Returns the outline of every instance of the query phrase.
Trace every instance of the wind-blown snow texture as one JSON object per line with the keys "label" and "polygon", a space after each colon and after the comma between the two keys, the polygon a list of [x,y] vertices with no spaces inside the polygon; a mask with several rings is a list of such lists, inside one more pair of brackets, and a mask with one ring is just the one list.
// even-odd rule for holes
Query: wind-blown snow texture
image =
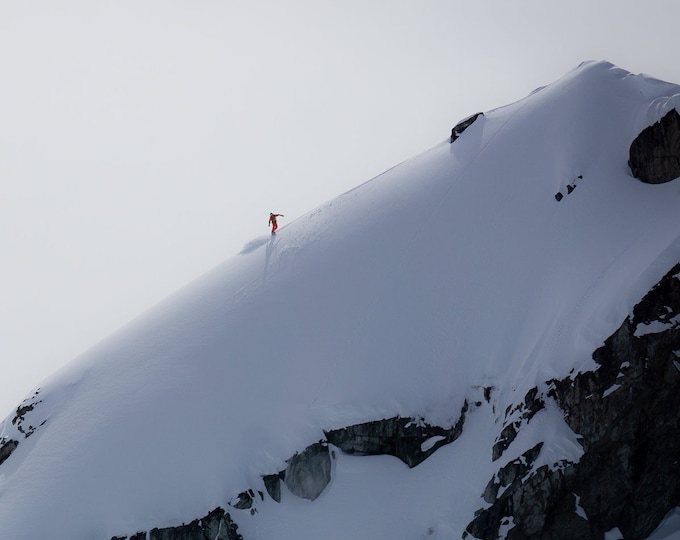
{"label": "wind-blown snow texture", "polygon": [[[648,186],[630,176],[627,148],[638,133],[680,102],[680,86],[625,72],[607,63],[585,63],[560,80],[511,105],[485,113],[454,142],[439,145],[280,228],[278,235],[249,241],[242,252],[81,357],[42,385],[24,421],[38,428],[25,440],[9,416],[0,437],[21,440],[15,452],[0,467],[0,538],[95,539],[188,522],[229,501],[246,488],[263,489],[261,476],[283,470],[287,458],[323,437],[323,430],[397,415],[420,416],[441,426],[454,424],[465,400],[479,401],[482,387],[495,387],[490,403],[470,409],[461,437],[412,470],[393,457],[336,457],[332,482],[314,503],[285,493],[281,504],[258,498],[256,514],[230,510],[245,539],[459,538],[481,503],[482,490],[501,462],[491,464],[491,450],[503,411],[546,380],[593,368],[592,353],[620,324],[636,303],[680,257],[680,181]],[[547,407],[512,443],[520,452],[546,440],[536,465],[579,457],[581,449],[558,409]],[[558,203],[553,196],[575,182],[577,188]],[[678,519],[670,515],[667,530]]]}

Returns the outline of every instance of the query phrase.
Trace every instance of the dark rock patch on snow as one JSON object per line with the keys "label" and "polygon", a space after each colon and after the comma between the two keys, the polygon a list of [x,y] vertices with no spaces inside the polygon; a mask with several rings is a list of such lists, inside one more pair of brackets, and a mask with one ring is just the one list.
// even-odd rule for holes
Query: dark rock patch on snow
{"label": "dark rock patch on snow", "polygon": [[284,475],[284,482],[289,491],[298,497],[310,500],[314,500],[320,495],[331,480],[331,459],[328,444],[323,441],[309,446],[302,452],[295,455],[287,461],[288,465]]}
{"label": "dark rock patch on snow", "polygon": [[31,397],[26,399],[17,409],[11,424],[16,425],[18,431],[21,433],[27,438],[31,435],[41,426],[45,424],[46,420],[44,420],[36,426],[28,420],[29,413],[33,412],[42,401],[38,397],[40,390],[37,390]]}
{"label": "dark rock patch on snow", "polygon": [[267,475],[263,477],[263,481],[267,492],[271,498],[277,502],[281,502],[281,482],[285,476],[285,471],[272,475]]}
{"label": "dark rock patch on snow", "polygon": [[503,427],[492,448],[492,459],[495,461],[500,458],[505,451],[516,438],[521,426],[525,425],[534,417],[536,413],[543,409],[545,406],[542,396],[538,394],[538,390],[535,386],[526,394],[523,402],[514,407],[509,407],[505,412],[505,419]]}
{"label": "dark rock patch on snow", "polygon": [[0,465],[9,458],[18,445],[18,441],[14,440],[0,440]]}
{"label": "dark rock patch on snow", "polygon": [[[583,179],[583,175],[578,175],[572,182],[566,185],[566,194],[568,195],[572,193],[576,189],[578,182]],[[555,194],[555,200],[559,202],[566,196],[560,191]]]}
{"label": "dark rock patch on snow", "polygon": [[[222,509],[218,507],[203,518],[195,520],[188,524],[184,524],[176,527],[158,528],[152,529],[148,535],[149,540],[243,540],[243,538],[238,532],[238,527],[232,520],[229,514]],[[111,538],[113,540],[139,540],[147,538],[147,532],[139,532],[129,537],[125,536],[118,536]]]}
{"label": "dark rock patch on snow", "polygon": [[452,130],[450,139],[450,143],[452,143],[469,127],[481,116],[483,116],[483,112],[479,112],[465,119],[457,124]]}
{"label": "dark rock patch on snow", "polygon": [[254,510],[252,510],[254,502],[255,494],[252,489],[245,491],[240,493],[235,500],[229,504],[236,509],[242,510],[251,509],[254,515]]}
{"label": "dark rock patch on snow", "polygon": [[644,129],[635,139],[630,146],[628,163],[633,176],[646,183],[655,184],[665,183],[680,177],[680,114],[673,108],[656,123]]}
{"label": "dark rock patch on snow", "polygon": [[113,540],[147,540],[147,533],[145,532],[139,532],[129,537],[125,536],[116,536],[111,539]]}
{"label": "dark rock patch on snow", "polygon": [[459,419],[453,427],[447,428],[429,425],[423,422],[408,418],[397,417],[359,424],[336,430],[326,432],[327,440],[347,454],[370,455],[391,455],[400,459],[410,467],[414,467],[426,459],[440,447],[453,441],[459,437],[462,431],[468,406],[467,401],[461,412]]}

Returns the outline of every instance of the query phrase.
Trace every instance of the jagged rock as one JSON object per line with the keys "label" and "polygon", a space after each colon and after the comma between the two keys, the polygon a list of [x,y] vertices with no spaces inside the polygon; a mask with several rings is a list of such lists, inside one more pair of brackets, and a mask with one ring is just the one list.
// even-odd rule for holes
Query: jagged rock
{"label": "jagged rock", "polygon": [[[521,482],[515,482],[487,508],[480,510],[466,531],[483,540],[497,537],[501,521],[511,517],[514,526],[507,534],[508,539],[536,540],[548,538],[555,540],[601,540],[605,532],[618,528],[627,540],[642,540],[648,536],[672,508],[680,505],[680,373],[675,365],[680,354],[680,264],[677,264],[635,307],[632,314],[592,357],[600,365],[597,370],[551,382],[549,394],[563,409],[567,423],[580,438],[584,453],[578,463],[563,463],[542,467]],[[487,487],[486,496],[493,500],[493,488]]]}
{"label": "jagged rock", "polygon": [[320,495],[331,480],[331,460],[327,442],[320,442],[309,446],[301,453],[295,455],[287,461],[288,465],[285,471],[284,482],[291,493],[299,497],[311,500],[315,500]]}
{"label": "jagged rock", "polygon": [[[586,513],[600,516],[607,530],[617,526],[626,538],[644,538],[651,532],[670,509],[680,504],[680,395],[680,375],[674,366],[680,346],[680,330],[674,320],[680,313],[679,263],[634,308],[633,313],[593,356],[601,366],[596,372],[580,374],[569,384],[565,381],[555,385],[555,394],[568,414],[567,421],[575,432],[584,437],[582,444],[586,452],[579,465],[579,474],[582,479],[579,493]],[[609,498],[606,507],[600,502],[604,496]]]}
{"label": "jagged rock", "polygon": [[18,441],[14,440],[8,440],[4,441],[0,440],[1,445],[0,446],[0,465],[9,458],[18,445]]}
{"label": "jagged rock", "polygon": [[458,123],[452,130],[450,140],[451,144],[469,127],[481,116],[483,116],[483,112],[479,112]]}
{"label": "jagged rock", "polygon": [[237,498],[235,502],[231,503],[231,506],[237,509],[243,510],[244,509],[251,509],[253,505],[254,499],[254,493],[251,489],[240,493]]}
{"label": "jagged rock", "polygon": [[573,470],[570,466],[554,469],[543,465],[523,482],[515,482],[491,507],[479,512],[466,529],[467,533],[481,540],[496,540],[499,536],[500,525],[507,517],[512,516],[515,526],[509,530],[506,538],[510,540],[530,540],[547,539],[554,540],[593,539],[588,521],[576,513],[576,498],[573,493],[568,492],[566,487]]}
{"label": "jagged rock", "polygon": [[426,459],[440,447],[453,441],[459,437],[462,432],[468,405],[465,401],[459,420],[453,427],[447,429],[437,426],[431,426],[413,419],[397,417],[359,424],[336,430],[326,432],[327,441],[349,454],[370,455],[391,455],[399,458],[410,467],[414,467]]}
{"label": "jagged rock", "polygon": [[270,497],[277,502],[281,502],[281,481],[285,476],[285,471],[281,472],[281,473],[273,475],[268,475],[263,477],[265,488]]}
{"label": "jagged rock", "polygon": [[680,114],[673,108],[659,121],[643,130],[636,138],[630,146],[628,163],[633,176],[647,183],[655,184],[664,183],[680,177]]}
{"label": "jagged rock", "polygon": [[12,420],[12,424],[17,426],[17,430],[23,434],[27,438],[35,432],[37,428],[45,424],[47,420],[43,420],[38,426],[33,425],[27,421],[26,416],[36,408],[36,406],[42,402],[42,400],[36,399],[40,392],[39,388],[31,397],[26,399],[17,409],[14,417]]}
{"label": "jagged rock", "polygon": [[504,452],[515,439],[522,424],[526,424],[541,410],[545,407],[544,401],[538,393],[538,389],[535,387],[530,390],[526,394],[523,402],[513,408],[506,410],[504,426],[500,434],[493,445],[492,452],[492,458],[494,461],[500,458]]}
{"label": "jagged rock", "polygon": [[[347,454],[372,455],[391,455],[399,458],[410,467],[418,465],[443,445],[450,443],[460,436],[468,407],[467,401],[461,411],[461,415],[455,426],[448,428],[428,425],[415,419],[396,417],[364,423],[325,432],[326,440],[311,446],[288,460],[288,468],[280,473],[263,477],[266,490],[275,501],[280,502],[281,498],[280,484],[282,480],[292,493],[300,497],[312,500],[318,497],[329,482],[331,465],[328,444],[332,444]],[[491,389],[485,389],[485,394],[490,393]]]}
{"label": "jagged rock", "polygon": [[[184,524],[176,527],[158,528],[153,529],[148,533],[148,540],[243,540],[243,538],[238,532],[238,526],[232,520],[230,515],[221,508],[218,507],[201,519],[197,519],[188,524]],[[145,540],[147,537],[147,532],[140,532],[130,537],[130,540]],[[115,536],[111,540],[126,540],[128,536]]]}
{"label": "jagged rock", "polygon": [[483,495],[484,500],[489,503],[493,503],[497,500],[498,492],[501,487],[507,487],[516,482],[520,481],[531,469],[543,445],[542,441],[532,448],[523,453],[520,457],[513,460],[499,470],[497,474],[489,481]]}

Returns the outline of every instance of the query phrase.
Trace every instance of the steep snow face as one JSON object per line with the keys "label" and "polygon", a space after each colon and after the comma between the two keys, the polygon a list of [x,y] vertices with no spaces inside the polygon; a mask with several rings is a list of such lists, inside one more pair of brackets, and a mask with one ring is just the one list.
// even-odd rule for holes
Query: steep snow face
{"label": "steep snow face", "polygon": [[[394,500],[377,514],[362,510],[352,522],[375,538],[398,537],[379,523],[405,524],[397,517],[409,509],[413,534],[460,534],[479,504],[479,497],[492,472],[490,456],[498,415],[536,384],[593,367],[590,355],[627,315],[633,305],[680,257],[680,182],[649,186],[632,178],[627,168],[629,144],[640,131],[680,102],[680,87],[620,70],[607,63],[588,63],[515,104],[485,113],[452,144],[443,143],[280,228],[275,236],[253,239],[239,254],[84,355],[42,385],[25,420],[37,429],[26,439],[8,417],[0,437],[20,440],[18,448],[0,467],[0,538],[100,538],[193,520],[285,467],[285,459],[323,437],[323,430],[396,415],[421,416],[433,423],[452,425],[466,399],[474,400],[479,387],[494,387],[494,409],[472,412],[460,439],[411,472],[387,458],[372,460],[391,482],[372,484],[371,497]],[[311,522],[307,502],[276,506],[238,524],[254,538],[313,538],[315,522],[329,537],[347,537],[347,517],[336,508],[349,495],[348,477],[368,489],[364,462],[342,456],[331,491],[313,503],[325,521]],[[531,428],[552,442],[541,451],[545,462],[578,455],[578,445],[555,411],[545,413]],[[537,437],[528,431],[515,442],[530,449]],[[397,487],[405,484],[420,493],[418,505]]]}

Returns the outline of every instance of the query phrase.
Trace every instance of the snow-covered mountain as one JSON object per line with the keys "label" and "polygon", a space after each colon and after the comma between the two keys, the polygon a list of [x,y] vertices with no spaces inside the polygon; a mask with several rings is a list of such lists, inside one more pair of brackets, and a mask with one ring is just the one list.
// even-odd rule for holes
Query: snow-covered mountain
{"label": "snow-covered mountain", "polygon": [[[653,540],[680,535],[680,491],[674,482],[666,486],[666,502],[625,521],[627,499],[612,502],[609,514],[583,478],[599,468],[578,468],[619,448],[605,428],[628,413],[622,412],[657,357],[623,358],[609,352],[637,339],[652,348],[652,336],[676,329],[675,306],[657,291],[654,301],[665,309],[654,319],[633,310],[657,283],[680,283],[677,271],[668,273],[680,259],[680,180],[651,185],[634,178],[628,165],[631,144],[643,130],[680,106],[680,87],[593,61],[514,104],[489,111],[461,124],[450,139],[280,228],[277,234],[251,240],[240,253],[77,359],[40,385],[0,426],[0,539],[202,538],[287,539],[448,539],[465,537],[556,538],[555,528],[581,527],[573,538],[643,538],[666,518]],[[638,447],[627,459],[638,467],[622,491],[646,484],[651,461]],[[680,372],[666,361],[662,376],[670,400]],[[528,517],[533,481],[545,503]],[[680,355],[680,339],[673,332],[662,353]],[[583,410],[592,402],[601,406],[590,416]],[[639,429],[620,449],[641,437]]]}

